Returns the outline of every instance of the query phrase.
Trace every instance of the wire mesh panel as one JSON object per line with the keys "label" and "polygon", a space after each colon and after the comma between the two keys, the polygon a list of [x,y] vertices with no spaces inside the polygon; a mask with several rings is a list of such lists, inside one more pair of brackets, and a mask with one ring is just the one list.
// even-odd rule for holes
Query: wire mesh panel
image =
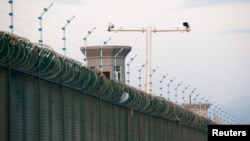
{"label": "wire mesh panel", "polygon": [[174,141],[175,141],[176,137],[175,139],[176,133],[175,127],[176,125],[174,124],[177,124],[171,121],[168,121],[168,129],[167,132],[168,130],[167,135],[167,140]]}
{"label": "wire mesh panel", "polygon": [[100,136],[100,118],[99,103],[99,99],[95,97],[87,95],[85,95],[84,100],[84,113],[85,111],[84,118],[84,137],[85,141],[101,141]]}
{"label": "wire mesh panel", "polygon": [[101,124],[101,141],[115,141],[114,138],[114,117],[113,113],[114,115],[113,105],[110,103],[105,102],[101,102],[101,118],[100,116]]}
{"label": "wire mesh panel", "polygon": [[38,140],[39,138],[39,118],[38,101],[37,80],[33,77],[14,71],[11,71],[11,83],[10,104],[10,140],[16,141],[27,140]]}
{"label": "wire mesh panel", "polygon": [[129,108],[121,107],[111,102],[106,101],[96,97],[85,94],[77,90],[65,87],[64,86],[15,71],[11,71],[10,116],[10,140],[60,140],[77,140],[98,141],[128,141],[132,140],[145,141],[150,141],[154,140],[161,141],[168,140],[183,141],[206,140],[206,136],[204,131],[184,126],[172,121],[136,111]]}
{"label": "wire mesh panel", "polygon": [[127,114],[126,110],[128,109],[119,106],[115,106],[114,109],[114,129],[115,127],[114,132],[115,136],[114,140],[117,141],[127,141]]}
{"label": "wire mesh panel", "polygon": [[207,138],[207,134],[204,134],[204,132],[202,132],[199,130],[198,130],[194,133],[196,133],[196,140],[206,140]]}
{"label": "wire mesh panel", "polygon": [[139,123],[139,116],[138,112],[133,110],[134,109],[130,109],[126,112],[128,112],[128,139],[129,141],[132,140],[138,141],[140,136]]}
{"label": "wire mesh panel", "polygon": [[167,128],[168,124],[167,126],[167,120],[159,118],[159,123],[158,121],[159,127],[159,134],[158,132],[159,136],[159,140],[165,141],[166,139],[167,141],[167,131],[168,133]]}
{"label": "wire mesh panel", "polygon": [[68,88],[64,88],[63,94],[64,94],[64,116],[64,140],[80,141],[81,139],[81,133],[83,132],[81,129],[82,121],[81,117],[83,110],[81,105],[84,104],[83,101],[82,94],[79,92],[75,90]]}
{"label": "wire mesh panel", "polygon": [[160,133],[159,135],[160,130],[159,126],[159,122],[158,118],[152,116],[151,115],[149,119],[150,121],[150,128],[149,126],[150,130],[150,141],[155,140],[160,140],[160,135],[159,137]]}
{"label": "wire mesh panel", "polygon": [[8,103],[8,91],[9,93],[8,86],[9,82],[8,78],[8,69],[0,67],[0,140],[3,141],[7,141],[8,137],[8,130],[9,124],[8,126],[9,116],[9,109],[7,108],[9,104]]}
{"label": "wire mesh panel", "polygon": [[189,137],[186,131],[187,131],[187,129],[186,125],[182,125],[181,129],[182,127],[181,131],[182,129],[181,133],[182,131],[182,135],[181,139],[182,141],[186,141],[190,138]]}
{"label": "wire mesh panel", "polygon": [[139,137],[140,135],[140,141],[149,141],[149,116],[148,114],[140,113],[139,114],[139,128],[140,132]]}
{"label": "wire mesh panel", "polygon": [[62,91],[62,87],[59,85],[42,80],[41,79],[40,86],[40,132],[41,140],[48,141],[48,140],[52,141],[57,140],[63,140],[63,125],[63,104]]}
{"label": "wire mesh panel", "polygon": [[176,141],[182,141],[182,125],[181,125],[177,123],[176,124],[175,128],[176,126],[176,134],[175,132],[176,136]]}

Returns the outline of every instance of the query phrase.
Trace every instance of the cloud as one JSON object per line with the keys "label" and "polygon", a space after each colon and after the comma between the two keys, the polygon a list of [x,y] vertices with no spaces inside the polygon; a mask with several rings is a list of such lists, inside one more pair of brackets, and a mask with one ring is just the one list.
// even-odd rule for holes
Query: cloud
{"label": "cloud", "polygon": [[52,0],[53,3],[57,3],[66,4],[75,5],[82,4],[86,1],[82,0]]}
{"label": "cloud", "polygon": [[250,28],[244,28],[246,29],[242,28],[238,28],[240,29],[225,30],[224,30],[219,33],[224,33],[222,34],[227,33],[240,34],[250,34]]}
{"label": "cloud", "polygon": [[192,8],[207,7],[219,5],[235,4],[250,3],[250,1],[248,0],[188,0],[190,1],[185,1],[183,5],[180,7],[185,8]]}
{"label": "cloud", "polygon": [[250,104],[249,102],[250,96],[246,96],[244,97],[238,97],[229,102],[224,104],[224,106],[228,108],[229,110],[230,108],[230,112],[233,111],[234,111],[235,116],[234,114],[234,116],[242,118],[239,120],[243,120],[243,122],[249,124],[250,122],[250,114],[249,112]]}

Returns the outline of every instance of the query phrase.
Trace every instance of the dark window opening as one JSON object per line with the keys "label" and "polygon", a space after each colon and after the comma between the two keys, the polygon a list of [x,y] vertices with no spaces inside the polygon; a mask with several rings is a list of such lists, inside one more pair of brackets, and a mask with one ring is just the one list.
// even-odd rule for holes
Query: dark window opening
{"label": "dark window opening", "polygon": [[110,79],[110,72],[103,72],[103,74],[104,74],[106,78]]}

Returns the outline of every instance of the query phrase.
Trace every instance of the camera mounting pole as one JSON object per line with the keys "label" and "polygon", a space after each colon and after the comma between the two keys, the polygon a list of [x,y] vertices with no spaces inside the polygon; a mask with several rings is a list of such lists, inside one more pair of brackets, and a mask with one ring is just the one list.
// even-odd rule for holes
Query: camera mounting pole
{"label": "camera mounting pole", "polygon": [[119,28],[121,29],[115,29],[114,24],[110,23],[109,23],[108,27],[108,31],[111,32],[111,31],[117,33],[115,32],[120,32],[124,31],[129,32],[146,32],[146,60],[148,63],[146,70],[146,76],[145,91],[149,93],[150,93],[150,89],[148,85],[149,85],[150,75],[149,75],[151,71],[151,49],[152,43],[151,45],[152,36],[152,32],[156,33],[157,32],[187,32],[191,31],[189,24],[187,22],[183,22],[184,29],[180,29],[164,30],[152,29],[152,27],[150,26],[146,26],[146,29],[142,28],[143,29],[125,29]]}

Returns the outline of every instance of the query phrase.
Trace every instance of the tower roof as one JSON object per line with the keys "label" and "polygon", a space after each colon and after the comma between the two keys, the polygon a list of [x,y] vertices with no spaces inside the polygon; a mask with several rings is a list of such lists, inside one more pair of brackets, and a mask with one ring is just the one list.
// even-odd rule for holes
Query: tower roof
{"label": "tower roof", "polygon": [[[132,47],[130,46],[113,45],[112,45],[107,46],[103,47],[103,53],[102,55],[106,57],[108,56],[110,57],[115,56],[118,51],[123,48],[122,52],[117,56],[122,57],[126,57],[129,52],[131,51]],[[99,50],[101,46],[88,46],[86,47],[87,51],[87,58],[90,58],[95,56],[99,56],[100,54]],[[85,55],[85,47],[81,47],[80,49],[83,54]]]}

